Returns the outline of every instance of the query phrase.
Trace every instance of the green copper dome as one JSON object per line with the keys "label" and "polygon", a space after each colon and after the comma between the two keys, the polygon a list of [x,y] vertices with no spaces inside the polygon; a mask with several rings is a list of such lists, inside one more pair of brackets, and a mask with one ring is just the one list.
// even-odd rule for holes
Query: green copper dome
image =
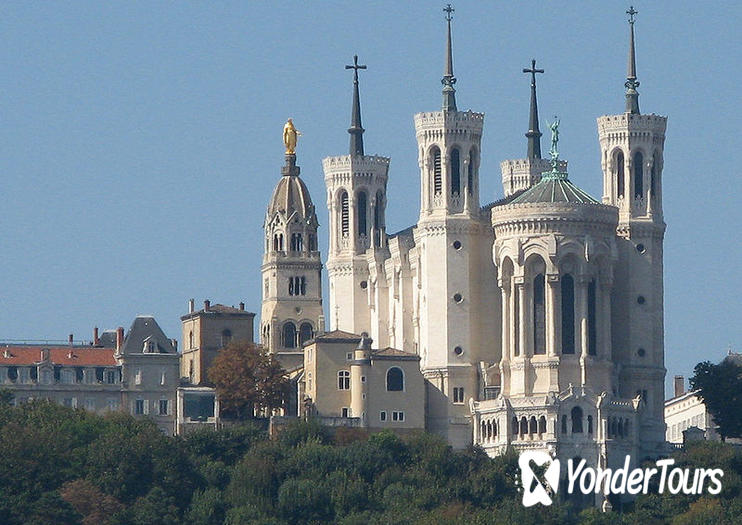
{"label": "green copper dome", "polygon": [[514,199],[510,204],[531,203],[568,203],[597,204],[600,202],[594,198],[568,180],[566,173],[562,172],[552,171],[543,174],[541,181]]}

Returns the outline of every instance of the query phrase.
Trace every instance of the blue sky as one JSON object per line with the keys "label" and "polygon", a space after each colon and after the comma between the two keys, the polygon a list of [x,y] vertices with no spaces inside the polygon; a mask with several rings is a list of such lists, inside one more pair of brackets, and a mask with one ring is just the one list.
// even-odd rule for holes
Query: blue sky
{"label": "blue sky", "polygon": [[[391,157],[387,225],[392,232],[417,221],[419,179],[412,114],[439,108],[445,27],[440,2],[81,2],[5,2],[0,5],[0,192],[3,207],[0,211],[0,339],[90,338],[93,325],[105,329],[130,324],[136,314],[154,314],[169,336],[181,339],[179,318],[191,297],[229,304],[242,302],[259,313],[263,215],[283,161],[281,129],[290,116],[302,133],[297,158],[320,214],[322,248],[326,247],[327,225],[321,158],[347,152],[352,75],[343,69],[356,53],[369,70],[360,73],[366,151]],[[677,1],[635,2],[641,111],[669,116],[664,173],[666,364],[669,378],[676,373],[688,375],[699,359],[720,360],[729,345],[742,352],[742,254],[739,168],[733,159],[740,131],[741,7],[737,2],[715,2],[712,7]],[[542,129],[554,113],[561,117],[560,152],[569,162],[571,179],[594,196],[601,196],[601,175],[595,118],[622,112],[627,43],[626,5],[620,2],[459,2],[454,5],[454,64],[459,108],[486,112],[480,175],[483,204],[502,196],[499,162],[525,156],[529,81],[521,71],[534,57],[547,72],[538,79]]]}

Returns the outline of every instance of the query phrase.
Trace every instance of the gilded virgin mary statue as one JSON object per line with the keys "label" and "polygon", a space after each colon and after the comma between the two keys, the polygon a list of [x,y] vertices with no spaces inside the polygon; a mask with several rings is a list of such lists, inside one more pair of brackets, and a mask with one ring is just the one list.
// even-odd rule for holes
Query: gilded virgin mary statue
{"label": "gilded virgin mary statue", "polygon": [[285,154],[294,154],[297,143],[297,137],[302,134],[295,128],[291,118],[289,118],[283,129],[283,141],[286,148]]}

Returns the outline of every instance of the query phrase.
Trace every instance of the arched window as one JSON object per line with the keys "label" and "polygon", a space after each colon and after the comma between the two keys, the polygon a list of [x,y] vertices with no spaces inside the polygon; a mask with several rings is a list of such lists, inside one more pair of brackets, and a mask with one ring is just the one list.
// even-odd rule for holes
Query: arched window
{"label": "arched window", "polygon": [[301,233],[294,233],[291,237],[291,250],[294,251],[299,252],[303,251],[303,239]]}
{"label": "arched window", "polygon": [[392,367],[387,371],[386,378],[386,387],[387,391],[404,391],[404,376],[403,372],[400,368],[396,367]]}
{"label": "arched window", "polygon": [[619,151],[615,157],[616,177],[617,191],[618,197],[623,197],[625,193],[624,162],[624,157],[623,152]]}
{"label": "arched window", "polygon": [[623,437],[624,435],[623,420],[622,418],[619,418],[618,422],[618,426],[617,433],[620,437]]}
{"label": "arched window", "polygon": [[535,277],[533,284],[533,325],[534,347],[534,355],[546,354],[545,319],[545,282],[543,273]]}
{"label": "arched window", "polygon": [[189,348],[194,348],[194,336],[193,331],[190,331],[189,334]]}
{"label": "arched window", "polygon": [[634,178],[634,197],[641,197],[643,194],[643,156],[641,152],[636,152],[634,156],[633,162]]}
{"label": "arched window", "polygon": [[293,322],[286,322],[283,327],[283,347],[288,348],[296,348],[296,328]]}
{"label": "arched window", "polygon": [[341,224],[342,236],[349,236],[349,205],[348,196],[347,192],[343,192],[340,199],[341,205]]}
{"label": "arched window", "polygon": [[232,337],[232,332],[228,329],[226,329],[222,331],[221,338],[221,346],[224,347],[228,345],[231,341]]}
{"label": "arched window", "polygon": [[531,417],[529,421],[529,434],[536,434],[538,433],[538,429],[537,420],[535,416],[531,416]]}
{"label": "arched window", "polygon": [[374,243],[377,247],[381,246],[381,233],[383,221],[382,222],[383,212],[383,196],[381,191],[378,191],[376,195],[376,200],[374,210],[374,226],[375,234]]}
{"label": "arched window", "polygon": [[310,233],[308,236],[308,243],[309,243],[308,247],[309,251],[315,251],[317,250],[316,237],[314,234]]}
{"label": "arched window", "polygon": [[520,421],[520,435],[524,435],[528,434],[528,421],[525,416],[523,416]]}
{"label": "arched window", "polygon": [[474,176],[475,152],[474,148],[472,148],[469,153],[469,160],[467,168],[467,191],[470,196],[473,192]]}
{"label": "arched window", "polygon": [[653,161],[651,170],[650,175],[650,196],[656,196],[657,180],[657,175],[659,168],[659,156],[657,152],[655,152],[653,157]]}
{"label": "arched window", "polygon": [[300,295],[302,295],[302,296],[306,295],[306,280],[304,276],[301,276],[300,279]]}
{"label": "arched window", "polygon": [[564,274],[561,280],[561,290],[562,346],[562,354],[575,354],[574,309],[574,280],[570,274]]}
{"label": "arched window", "polygon": [[519,294],[514,290],[512,294],[513,306],[513,316],[515,322],[510,324],[512,325],[514,334],[513,338],[514,344],[514,355],[519,357],[520,353],[520,329],[521,331],[519,315],[520,317],[520,301]]}
{"label": "arched window", "polygon": [[367,196],[365,192],[362,191],[357,194],[357,207],[356,211],[358,219],[357,223],[358,229],[358,235],[367,235]]}
{"label": "arched window", "polygon": [[457,194],[456,195],[460,194],[460,154],[458,149],[454,148],[451,152],[450,156],[451,178],[451,195]]}
{"label": "arched window", "polygon": [[491,423],[492,429],[492,436],[496,437],[498,433],[497,423],[496,421],[492,421]]}
{"label": "arched window", "polygon": [[571,411],[572,429],[572,433],[583,433],[583,425],[582,421],[583,413],[581,408],[576,406]]}
{"label": "arched window", "polygon": [[288,292],[290,296],[291,296],[295,295],[294,280],[294,278],[293,277],[289,277],[288,280]]}
{"label": "arched window", "polygon": [[591,415],[588,415],[587,418],[587,430],[588,434],[592,434],[593,432],[593,419]]}
{"label": "arched window", "polygon": [[538,424],[538,433],[541,434],[545,434],[546,432],[546,420],[545,416],[540,416]]}
{"label": "arched window", "polygon": [[310,323],[305,322],[300,325],[299,336],[299,342],[300,346],[311,339],[313,336],[313,329]]}
{"label": "arched window", "polygon": [[561,426],[562,427],[561,430],[563,434],[566,434],[567,432],[567,417],[566,415],[562,415]]}
{"label": "arched window", "polygon": [[350,372],[346,370],[342,370],[338,372],[338,390],[350,390]]}
{"label": "arched window", "polygon": [[511,423],[512,425],[512,431],[513,435],[517,436],[518,434],[518,421],[516,417],[514,416],[512,419]]}
{"label": "arched window", "polygon": [[593,278],[588,285],[588,314],[587,312],[588,320],[588,355],[597,355],[597,327],[596,304],[596,282]]}
{"label": "arched window", "polygon": [[278,234],[274,234],[273,243],[273,250],[275,251],[279,251],[279,236]]}
{"label": "arched window", "polygon": [[434,194],[439,196],[442,192],[442,183],[441,160],[441,154],[440,150],[435,146],[432,151],[433,161],[433,178]]}

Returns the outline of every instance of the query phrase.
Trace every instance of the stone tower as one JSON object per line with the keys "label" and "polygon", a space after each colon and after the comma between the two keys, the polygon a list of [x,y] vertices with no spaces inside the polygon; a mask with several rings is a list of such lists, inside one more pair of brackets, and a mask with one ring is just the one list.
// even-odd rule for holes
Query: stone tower
{"label": "stone tower", "polygon": [[614,361],[620,364],[620,396],[632,397],[640,393],[647,415],[640,430],[640,441],[646,455],[652,455],[664,440],[663,409],[665,369],[664,365],[663,242],[665,227],[662,212],[662,181],[663,151],[667,118],[653,114],[645,115],[640,113],[638,100],[634,35],[635,12],[632,7],[628,12],[630,34],[625,113],[618,115],[601,116],[597,121],[603,174],[603,202],[618,207],[617,247],[618,255],[615,277],[617,284],[612,300],[612,344]]}
{"label": "stone tower", "polygon": [[327,265],[330,284],[330,316],[332,328],[358,334],[370,331],[371,313],[368,307],[369,281],[369,264],[367,257],[386,250],[385,211],[389,158],[364,154],[358,78],[358,70],[367,68],[359,64],[355,55],[353,65],[345,68],[354,70],[352,111],[351,118],[349,155],[323,158],[330,228],[329,251]]}
{"label": "stone tower", "polygon": [[269,203],[264,224],[265,238],[264,255],[262,267],[262,301],[260,335],[261,343],[272,352],[288,352],[300,350],[302,344],[324,330],[321,278],[322,265],[317,238],[318,222],[308,189],[300,177],[300,168],[296,164],[296,153],[287,151],[280,178]]}
{"label": "stone tower", "polygon": [[479,204],[479,162],[484,114],[458,110],[455,96],[451,38],[451,5],[446,8],[447,33],[443,82],[443,102],[441,111],[419,113],[414,117],[421,175],[421,210],[414,238],[419,258],[417,271],[419,276],[417,341],[423,373],[427,380],[428,395],[427,420],[428,429],[444,436],[453,444],[460,446],[470,440],[468,410],[464,400],[477,393],[476,363],[484,359],[485,349],[495,338],[497,295],[496,280],[491,277],[497,274],[491,258],[492,235]]}

